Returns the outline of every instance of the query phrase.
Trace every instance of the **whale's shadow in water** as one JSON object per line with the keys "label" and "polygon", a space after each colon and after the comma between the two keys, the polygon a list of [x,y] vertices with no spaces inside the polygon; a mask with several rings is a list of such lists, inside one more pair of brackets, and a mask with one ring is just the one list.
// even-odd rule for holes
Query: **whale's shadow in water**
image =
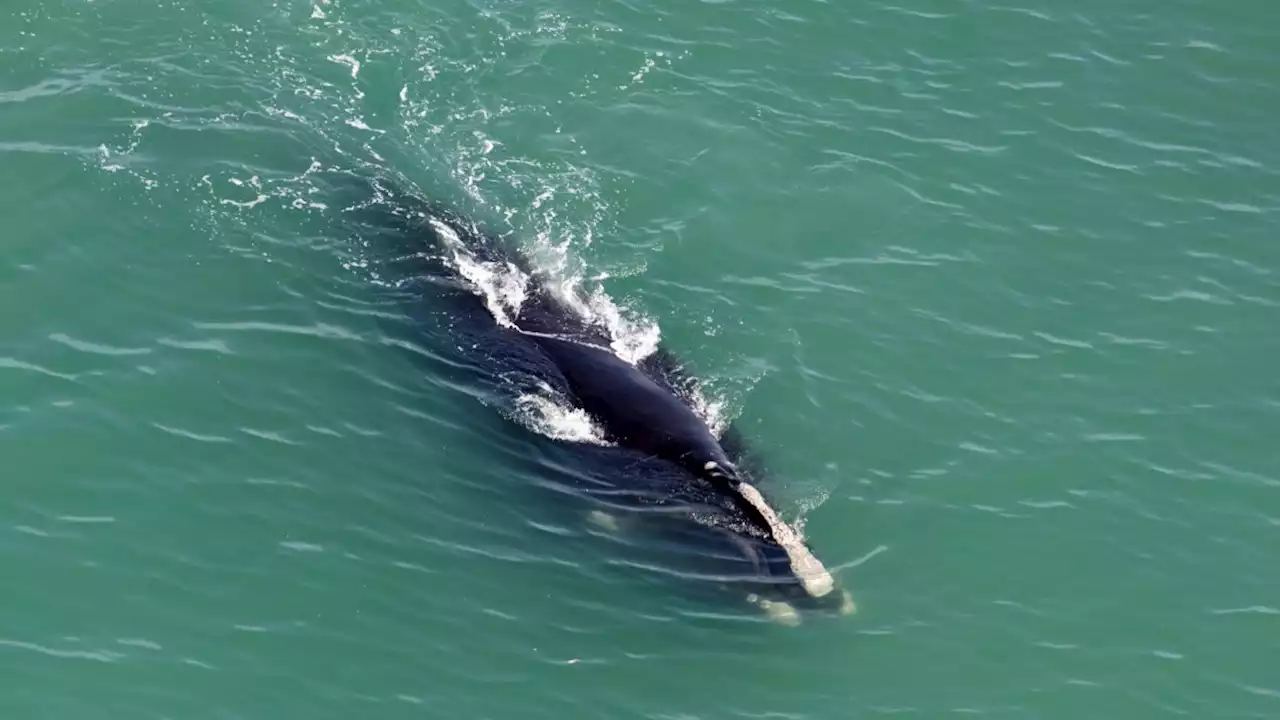
{"label": "whale's shadow in water", "polygon": [[[417,364],[452,387],[498,410],[491,421],[516,430],[517,448],[504,461],[520,478],[536,478],[503,491],[514,502],[525,503],[516,494],[529,493],[540,523],[554,512],[559,522],[611,543],[608,553],[629,571],[654,572],[656,582],[680,584],[682,596],[693,586],[706,603],[748,603],[783,623],[798,622],[798,612],[851,613],[853,600],[845,589],[819,598],[805,592],[792,571],[787,551],[775,541],[768,525],[736,496],[675,464],[624,446],[557,439],[508,419],[529,414],[531,398],[567,407],[575,404],[570,382],[527,331],[499,323],[483,292],[459,273],[456,251],[444,246],[459,239],[470,259],[494,267],[512,263],[515,272],[537,284],[539,274],[506,245],[510,240],[483,230],[470,219],[390,185],[385,178],[359,179],[353,184],[349,177],[343,183],[354,201],[344,207],[344,224],[370,248],[386,298],[409,322],[386,328]],[[637,364],[645,375],[689,405],[696,380],[669,349],[661,348]],[[599,345],[603,330],[590,319],[555,307],[535,307],[543,328]],[[732,423],[718,439],[728,459],[754,481],[764,469]]]}

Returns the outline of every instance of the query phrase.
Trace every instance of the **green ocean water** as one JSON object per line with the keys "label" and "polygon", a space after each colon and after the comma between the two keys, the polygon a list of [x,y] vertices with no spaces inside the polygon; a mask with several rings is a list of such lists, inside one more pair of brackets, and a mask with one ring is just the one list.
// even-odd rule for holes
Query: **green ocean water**
{"label": "green ocean water", "polygon": [[[1017,718],[1280,718],[1280,79],[1276,8],[1264,2],[964,3],[455,1],[158,4],[17,1],[0,11],[0,654],[0,717],[25,718],[648,718],[652,720],[991,716]],[[340,193],[320,178],[333,169],[395,173],[422,192],[512,229],[527,248],[567,259],[563,276],[606,294],[630,340],[660,339],[699,370],[717,418],[736,421],[772,469],[765,489],[856,596],[858,613],[785,627],[706,600],[676,579],[622,563],[613,544],[533,496],[520,426],[414,359],[433,350],[402,312],[383,303],[382,247],[340,220]]]}

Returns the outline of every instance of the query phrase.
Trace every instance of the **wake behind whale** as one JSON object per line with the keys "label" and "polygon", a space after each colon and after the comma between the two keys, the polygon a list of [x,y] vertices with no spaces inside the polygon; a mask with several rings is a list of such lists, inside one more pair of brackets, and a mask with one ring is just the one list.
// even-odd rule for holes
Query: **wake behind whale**
{"label": "wake behind whale", "polygon": [[[850,612],[853,603],[848,591],[837,592],[836,580],[801,537],[768,502],[751,473],[742,438],[732,426],[718,434],[697,411],[696,381],[684,372],[674,354],[662,346],[637,358],[620,354],[608,326],[550,274],[538,270],[530,259],[464,216],[374,181],[372,198],[357,207],[367,217],[375,210],[376,222],[400,248],[399,271],[418,291],[447,308],[448,338],[465,352],[465,371],[484,379],[494,392],[525,408],[551,406],[585,419],[583,433],[562,439],[577,443],[596,460],[628,460],[610,468],[607,480],[591,488],[620,508],[656,510],[665,522],[719,541],[737,560],[753,569],[754,581],[747,597],[783,621],[799,620],[793,606]],[[616,531],[614,516],[597,511],[590,515],[599,524]],[[648,464],[632,460],[642,455]]]}

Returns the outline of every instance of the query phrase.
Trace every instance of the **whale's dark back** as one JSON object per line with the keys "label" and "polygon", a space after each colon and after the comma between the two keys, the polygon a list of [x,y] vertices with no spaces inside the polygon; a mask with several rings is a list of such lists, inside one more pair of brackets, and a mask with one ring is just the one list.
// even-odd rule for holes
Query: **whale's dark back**
{"label": "whale's dark back", "polygon": [[710,458],[725,467],[730,463],[703,420],[679,398],[644,373],[641,369],[622,359],[609,350],[576,341],[549,337],[538,337],[540,347],[553,358],[577,399],[588,412],[605,426],[617,442],[669,460],[695,472],[705,460],[690,467],[682,458]]}
{"label": "whale's dark back", "polygon": [[[364,209],[366,220],[382,226],[383,236],[395,245],[396,259],[384,264],[385,273],[405,281],[413,313],[439,335],[441,347],[454,349],[446,365],[512,402],[543,384],[575,401],[611,431],[624,447],[545,445],[547,453],[573,457],[573,470],[558,480],[574,486],[584,497],[635,510],[664,509],[657,516],[684,519],[667,523],[667,537],[701,538],[708,555],[739,569],[739,578],[790,585],[796,580],[789,570],[786,552],[770,541],[769,526],[738,496],[712,484],[679,458],[687,453],[740,467],[750,462],[739,434],[732,428],[718,439],[689,405],[686,389],[694,381],[664,347],[633,366],[609,350],[609,332],[556,299],[521,253],[508,251],[503,238],[453,211],[383,187],[384,200]],[[461,281],[451,257],[450,243],[460,244],[474,261],[514,265],[532,279],[512,329],[498,324],[479,290]]]}

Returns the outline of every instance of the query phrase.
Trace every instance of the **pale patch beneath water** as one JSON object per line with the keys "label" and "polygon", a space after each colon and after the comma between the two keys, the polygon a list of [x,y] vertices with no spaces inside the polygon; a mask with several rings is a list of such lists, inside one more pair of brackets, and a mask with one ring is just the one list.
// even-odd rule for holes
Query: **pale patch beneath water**
{"label": "pale patch beneath water", "polygon": [[598,509],[593,509],[587,515],[587,521],[591,524],[609,533],[615,533],[619,531],[621,526],[617,517],[611,514]]}
{"label": "pale patch beneath water", "polygon": [[763,598],[753,593],[748,596],[748,601],[762,609],[770,620],[786,626],[793,627],[800,625],[802,619],[795,607],[786,601]]}

